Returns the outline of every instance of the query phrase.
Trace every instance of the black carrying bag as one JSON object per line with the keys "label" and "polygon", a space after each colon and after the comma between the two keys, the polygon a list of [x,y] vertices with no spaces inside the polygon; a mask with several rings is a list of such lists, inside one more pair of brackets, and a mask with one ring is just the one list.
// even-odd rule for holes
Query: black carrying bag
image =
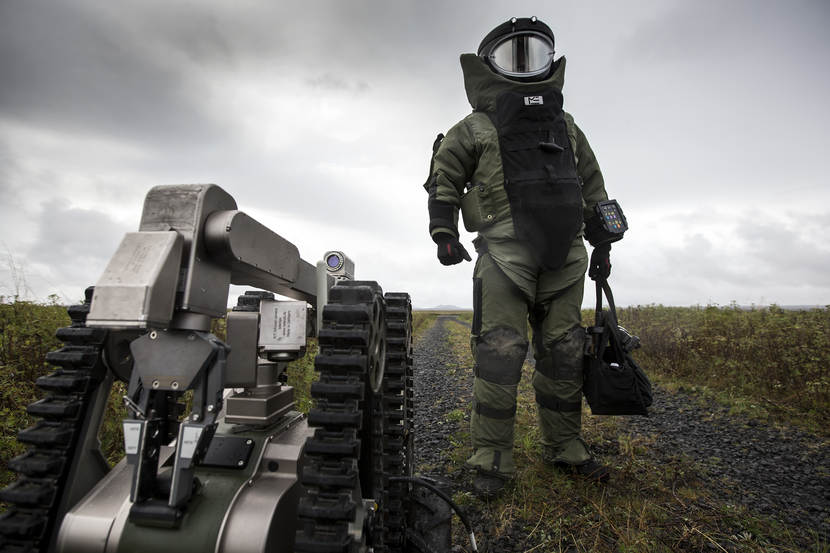
{"label": "black carrying bag", "polygon": [[[639,338],[630,335],[624,328],[619,326],[613,298],[610,287],[605,279],[596,280],[597,305],[595,326],[587,327],[587,338],[583,372],[584,379],[583,393],[594,415],[641,415],[648,416],[647,408],[652,404],[652,386],[647,376],[631,356],[631,351],[639,346]],[[606,312],[602,310],[602,301],[603,291],[608,300],[609,308]]]}

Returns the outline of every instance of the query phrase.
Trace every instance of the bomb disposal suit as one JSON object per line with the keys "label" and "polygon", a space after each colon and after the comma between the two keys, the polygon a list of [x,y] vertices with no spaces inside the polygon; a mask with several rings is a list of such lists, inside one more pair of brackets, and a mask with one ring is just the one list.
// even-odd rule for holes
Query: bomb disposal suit
{"label": "bomb disposal suit", "polygon": [[[473,278],[474,308],[471,342],[475,363],[474,395],[471,426],[474,452],[466,463],[480,473],[507,479],[515,472],[512,450],[517,389],[528,346],[527,322],[531,323],[535,364],[533,379],[545,461],[573,468],[594,463],[580,435],[584,331],[580,325],[585,271],[589,264],[583,236],[596,247],[592,263],[607,276],[610,236],[596,225],[595,204],[608,198],[599,166],[584,134],[563,109],[564,57],[553,62],[553,35],[541,20],[523,18],[500,25],[484,39],[478,55],[462,54],[460,58],[468,99],[474,111],[436,141],[427,188],[430,234],[438,246],[438,255],[443,264],[455,264],[468,255],[458,240],[457,222],[460,209],[466,229],[479,234],[474,243],[478,255]],[[514,40],[523,34],[550,38],[549,59],[534,62],[532,46]]]}

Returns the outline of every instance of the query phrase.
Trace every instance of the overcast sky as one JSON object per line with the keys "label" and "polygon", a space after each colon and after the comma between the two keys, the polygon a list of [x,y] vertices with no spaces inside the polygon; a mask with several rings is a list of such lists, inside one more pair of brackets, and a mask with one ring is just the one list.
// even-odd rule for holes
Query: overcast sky
{"label": "overcast sky", "polygon": [[329,0],[325,1],[78,1],[2,0],[0,8],[0,294],[41,299],[54,292],[67,302],[79,299],[85,286],[97,280],[124,233],[137,230],[144,195],[155,184],[216,183],[233,195],[241,209],[297,245],[304,259],[314,262],[328,249],[342,249],[355,260],[358,278],[378,280],[386,291],[409,291],[416,306],[471,305],[471,262],[448,268],[439,265],[427,231],[425,182],[433,138],[469,113],[457,56],[474,50],[489,29],[513,16],[538,16],[555,31],[557,55],[568,57],[564,105],[587,135],[603,170],[609,196],[620,200],[632,228],[612,252],[612,286],[619,304],[830,304],[828,148],[830,144],[830,3],[823,1],[722,1],[550,2]]}

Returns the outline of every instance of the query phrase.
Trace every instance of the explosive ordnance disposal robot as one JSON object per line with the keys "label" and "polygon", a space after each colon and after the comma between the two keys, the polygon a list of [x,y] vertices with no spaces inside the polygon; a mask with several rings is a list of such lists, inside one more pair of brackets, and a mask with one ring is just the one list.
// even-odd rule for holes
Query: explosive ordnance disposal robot
{"label": "explosive ordnance disposal robot", "polygon": [[[301,259],[297,247],[241,211],[228,193],[216,185],[155,186],[146,196],[138,232],[127,233],[95,286],[88,289],[84,304],[68,308],[73,323],[56,334],[66,345],[46,357],[58,369],[36,382],[48,395],[27,408],[40,421],[17,436],[30,449],[8,463],[20,478],[0,493],[10,508],[0,515],[1,552],[120,553],[147,551],[262,553],[273,552],[441,551],[449,549],[448,513],[414,491],[422,483],[413,478],[413,429],[411,299],[404,293],[383,293],[377,282],[353,280],[354,263],[340,251],[329,252],[315,266]],[[123,421],[125,458],[111,470],[101,453],[98,434],[114,379],[129,383],[123,399],[128,415]],[[310,387],[315,404],[306,417],[295,409],[293,388],[285,384],[285,365],[305,355],[308,337],[318,337],[319,350],[314,366],[321,376]],[[245,293],[228,313],[229,285],[248,285],[263,290]],[[227,317],[227,339],[223,342],[210,332],[212,320]],[[193,406],[184,413],[187,396]]]}

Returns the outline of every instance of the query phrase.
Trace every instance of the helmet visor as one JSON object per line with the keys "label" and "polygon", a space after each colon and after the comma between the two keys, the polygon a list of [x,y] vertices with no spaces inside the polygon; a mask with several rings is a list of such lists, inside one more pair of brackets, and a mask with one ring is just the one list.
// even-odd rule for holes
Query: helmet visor
{"label": "helmet visor", "polygon": [[501,74],[511,77],[530,77],[539,75],[547,71],[552,64],[554,53],[553,45],[549,38],[540,34],[523,32],[510,35],[495,44],[486,55],[493,67]]}

